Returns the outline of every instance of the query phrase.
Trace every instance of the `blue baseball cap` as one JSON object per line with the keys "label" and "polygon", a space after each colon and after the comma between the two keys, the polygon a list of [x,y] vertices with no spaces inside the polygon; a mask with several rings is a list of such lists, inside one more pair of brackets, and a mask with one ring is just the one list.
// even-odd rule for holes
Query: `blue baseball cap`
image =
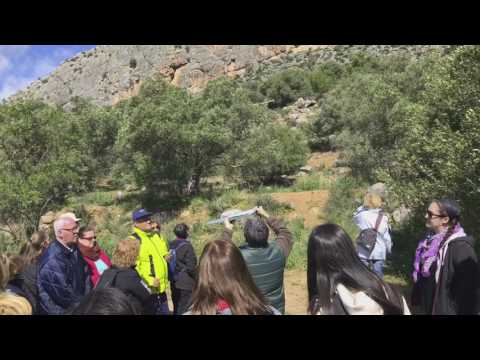
{"label": "blue baseball cap", "polygon": [[132,220],[135,222],[141,219],[148,218],[152,216],[152,213],[142,208],[141,209],[134,211],[132,215]]}

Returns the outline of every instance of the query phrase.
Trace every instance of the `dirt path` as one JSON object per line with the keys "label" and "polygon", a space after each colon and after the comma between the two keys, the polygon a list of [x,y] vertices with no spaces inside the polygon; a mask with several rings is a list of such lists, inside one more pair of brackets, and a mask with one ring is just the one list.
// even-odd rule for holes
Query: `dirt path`
{"label": "dirt path", "polygon": [[284,277],[285,294],[286,308],[286,315],[306,315],[306,311],[308,303],[308,298],[306,278],[306,271],[297,269],[287,270],[286,269]]}

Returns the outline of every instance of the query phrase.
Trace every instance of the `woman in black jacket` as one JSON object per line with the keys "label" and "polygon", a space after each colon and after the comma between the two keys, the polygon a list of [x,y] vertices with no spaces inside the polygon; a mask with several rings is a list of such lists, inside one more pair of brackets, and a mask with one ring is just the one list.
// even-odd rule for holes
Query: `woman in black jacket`
{"label": "woman in black jacket", "polygon": [[119,241],[112,257],[112,267],[106,270],[102,275],[96,287],[96,288],[112,287],[121,290],[130,298],[137,308],[141,308],[141,313],[145,315],[151,315],[155,314],[155,306],[154,299],[146,283],[143,281],[134,268],[139,253],[140,243],[136,240],[130,238]]}
{"label": "woman in black jacket", "polygon": [[175,252],[175,256],[171,257],[175,259],[173,265],[171,265],[170,277],[172,296],[172,300],[174,307],[174,314],[179,315],[185,313],[190,305],[193,289],[195,285],[196,276],[197,260],[192,244],[188,239],[188,235],[189,227],[184,223],[175,225],[174,232],[176,239],[170,243],[170,248],[172,253]]}
{"label": "woman in black jacket", "polygon": [[473,248],[474,239],[466,235],[460,224],[460,210],[458,204],[450,199],[433,200],[426,213],[426,226],[430,231],[426,238],[418,244],[415,256],[413,279],[415,283],[412,294],[412,305],[418,307],[420,313],[425,314],[442,315],[473,314],[477,313],[478,271],[477,257]]}

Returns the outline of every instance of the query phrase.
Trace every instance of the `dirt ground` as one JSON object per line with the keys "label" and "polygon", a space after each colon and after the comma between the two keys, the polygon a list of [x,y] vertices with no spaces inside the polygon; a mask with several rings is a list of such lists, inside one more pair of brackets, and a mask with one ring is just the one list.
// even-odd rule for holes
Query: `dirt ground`
{"label": "dirt ground", "polygon": [[304,227],[312,227],[322,222],[323,222],[322,213],[323,215],[323,210],[327,204],[329,194],[328,190],[321,190],[317,191],[296,192],[286,193],[272,193],[271,196],[276,200],[284,203],[288,203],[294,210],[288,214],[287,219],[293,219],[297,217],[304,217]]}
{"label": "dirt ground", "polygon": [[306,311],[308,303],[307,285],[306,276],[306,271],[297,269],[291,270],[286,270],[284,275],[285,297],[286,308],[285,311],[286,315],[306,315]]}

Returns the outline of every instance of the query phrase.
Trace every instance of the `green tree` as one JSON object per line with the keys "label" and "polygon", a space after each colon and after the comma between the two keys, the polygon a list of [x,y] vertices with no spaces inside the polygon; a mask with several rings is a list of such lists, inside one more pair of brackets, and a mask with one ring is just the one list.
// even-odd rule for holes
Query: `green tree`
{"label": "green tree", "polygon": [[273,101],[275,107],[282,107],[294,102],[301,97],[312,96],[312,88],[309,77],[309,72],[298,68],[291,68],[278,73],[269,78],[261,87],[260,90],[262,94]]}
{"label": "green tree", "polygon": [[242,182],[251,185],[256,185],[274,182],[279,180],[282,175],[291,175],[304,165],[308,154],[308,148],[306,139],[302,132],[297,129],[283,125],[275,124],[270,122],[251,127],[249,136],[243,141],[236,144],[234,149],[235,157],[230,157],[231,161],[226,164],[229,174],[236,174],[240,177]]}
{"label": "green tree", "polygon": [[427,81],[422,100],[405,118],[408,128],[405,134],[405,145],[395,156],[396,166],[379,172],[380,176],[390,184],[398,198],[413,209],[423,208],[430,199],[446,196],[458,200],[464,209],[464,220],[471,228],[479,229],[476,215],[479,211],[480,193],[479,189],[480,183],[480,108],[478,101],[480,93],[480,46],[463,46],[439,61],[426,74]]}
{"label": "green tree", "polygon": [[56,203],[62,203],[68,194],[91,189],[94,183],[94,172],[88,152],[78,133],[81,128],[75,123],[70,121],[62,109],[37,102],[28,101],[0,105],[0,173],[0,222],[9,225],[20,225],[21,232],[10,231],[15,238],[31,234],[36,229],[41,215],[47,207]]}
{"label": "green tree", "polygon": [[115,147],[121,162],[120,170],[127,171],[132,173],[138,185],[147,187],[148,194],[159,195],[163,193],[182,194],[191,176],[191,169],[184,161],[188,151],[189,141],[183,128],[191,122],[191,100],[185,90],[180,89],[170,86],[160,79],[145,82],[138,96],[129,100],[122,105],[123,113],[117,141]]}
{"label": "green tree", "polygon": [[91,159],[97,177],[108,174],[116,160],[116,155],[113,148],[117,137],[119,125],[119,115],[115,108],[95,106],[86,100],[81,98],[74,98],[74,109],[67,114],[70,120],[78,125],[79,129],[78,136],[85,142],[85,146]]}

